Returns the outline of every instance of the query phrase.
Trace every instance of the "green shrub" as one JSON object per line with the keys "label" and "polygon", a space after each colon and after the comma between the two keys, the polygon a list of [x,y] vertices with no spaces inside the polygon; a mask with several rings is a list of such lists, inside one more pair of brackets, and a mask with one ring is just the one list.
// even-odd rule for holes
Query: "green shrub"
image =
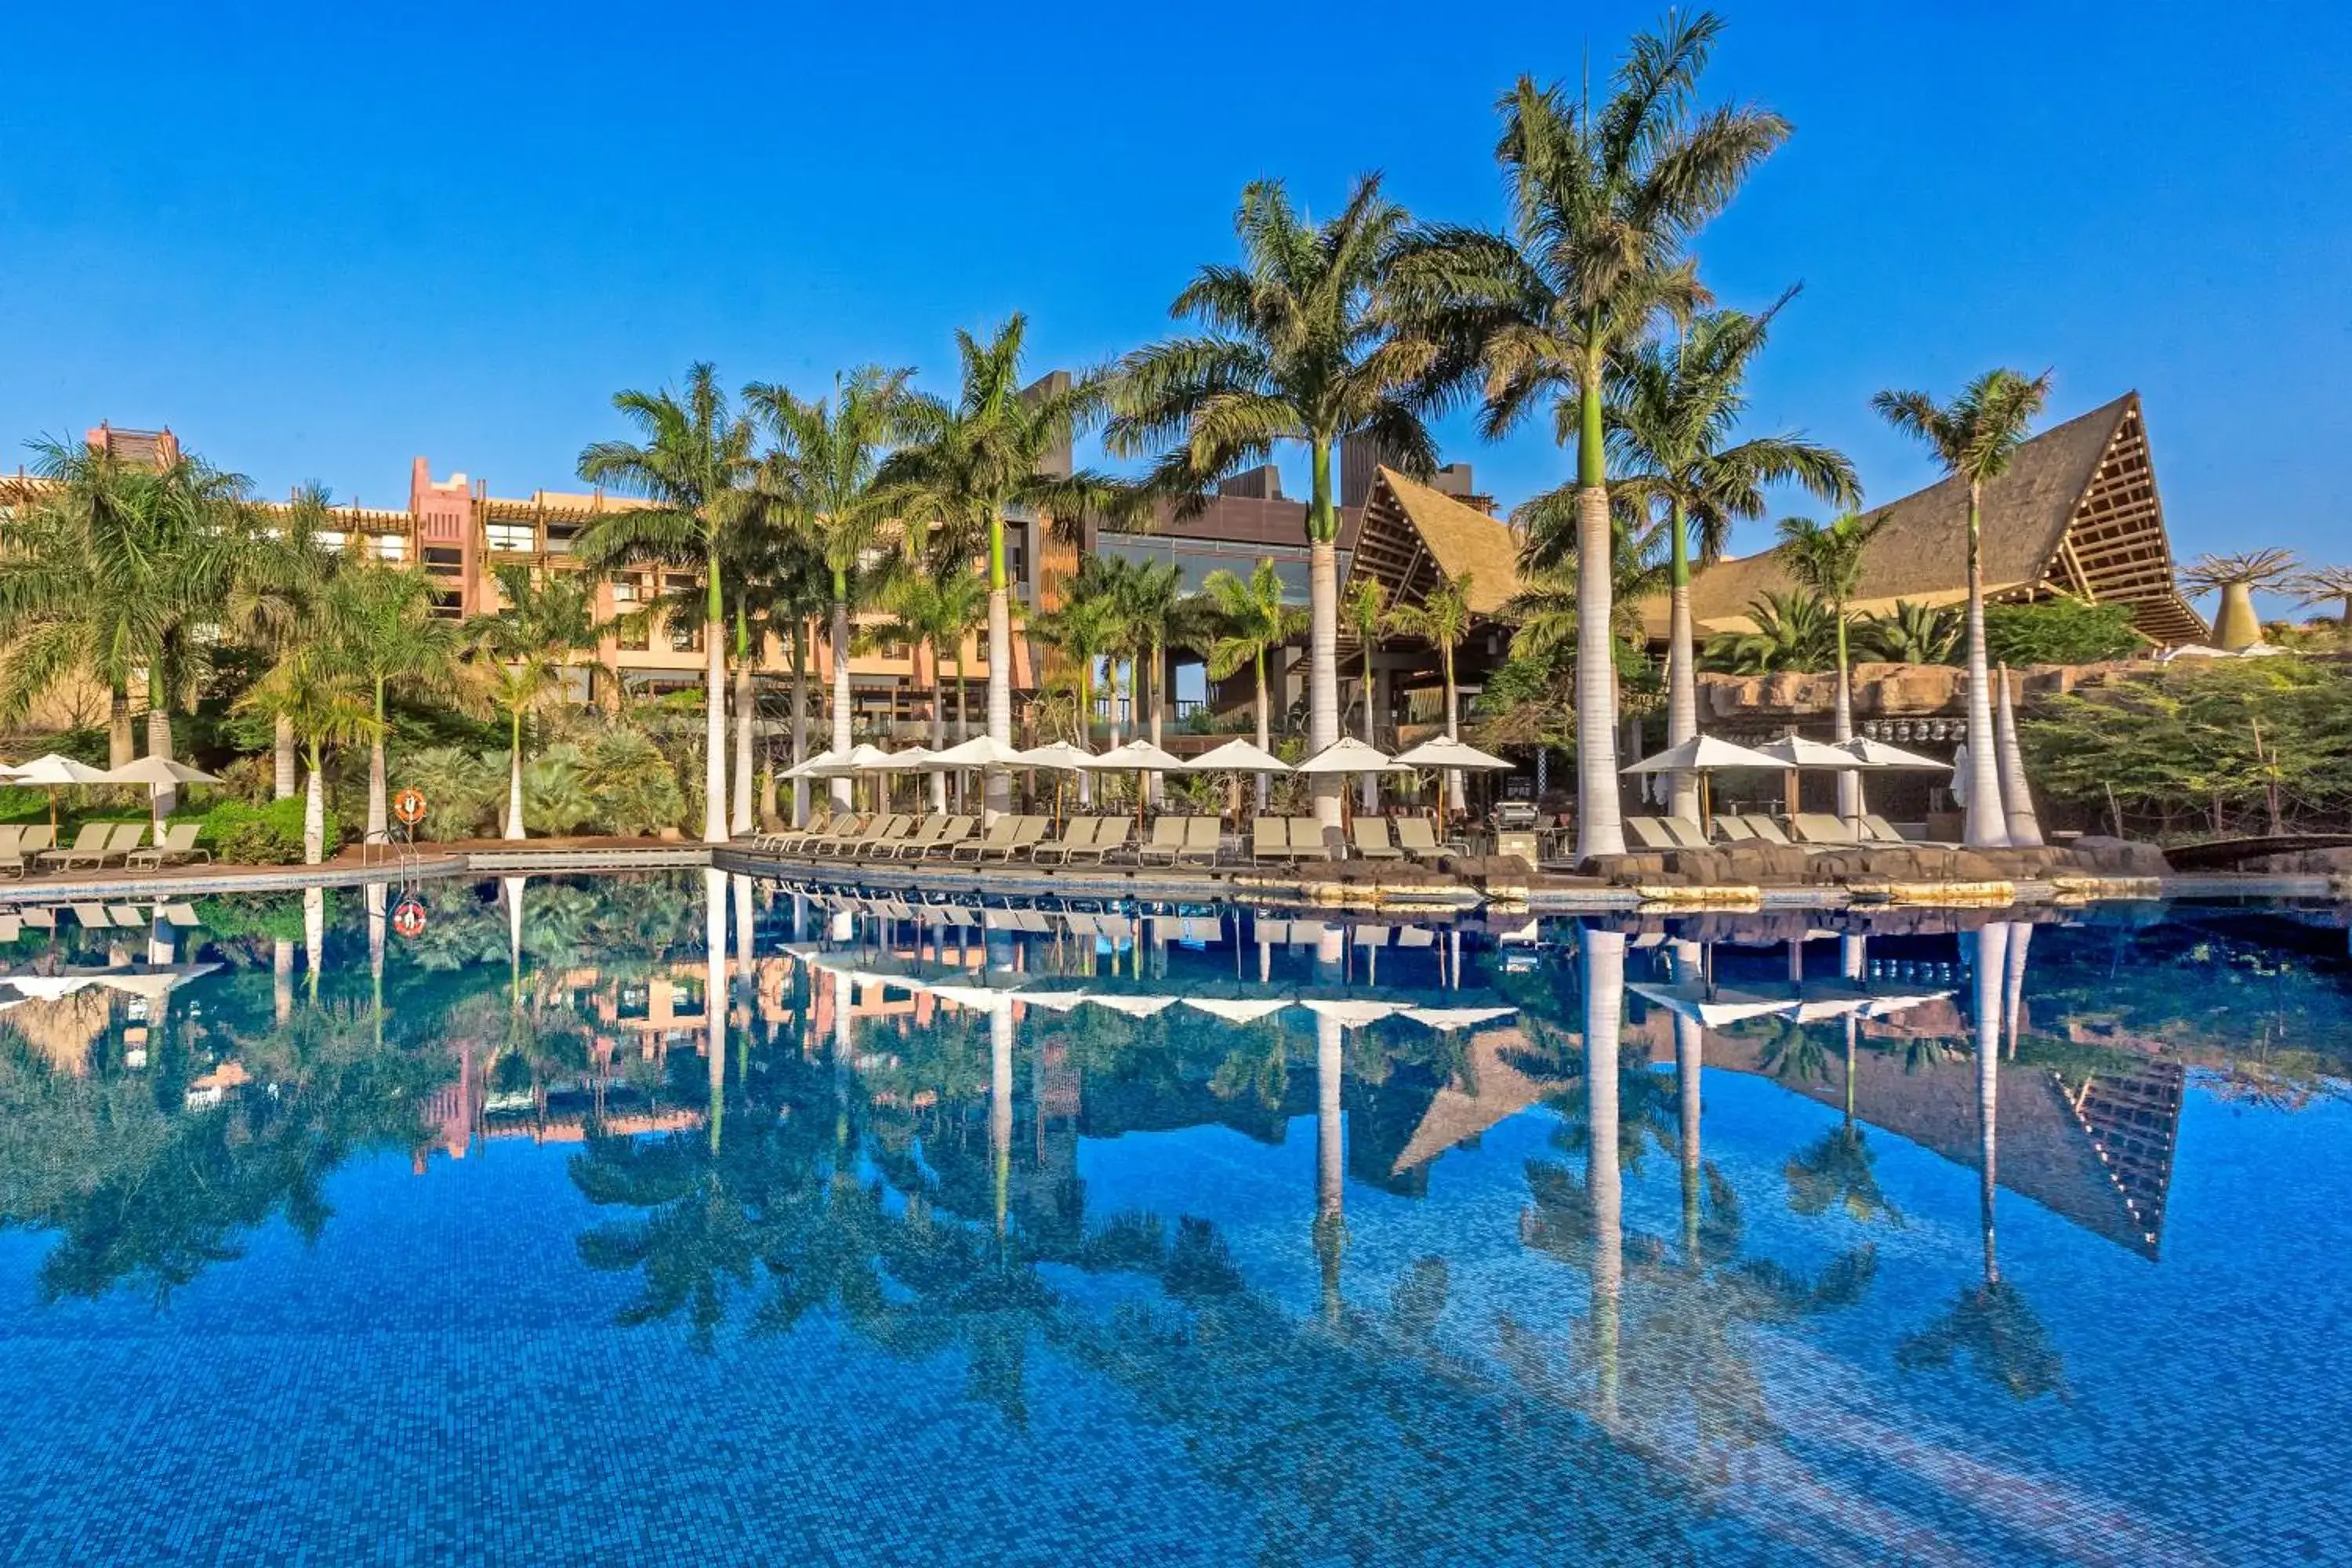
{"label": "green shrub", "polygon": [[619,835],[647,834],[661,826],[677,824],[685,812],[685,802],[675,770],[654,741],[638,731],[615,728],[593,736],[581,753],[581,776],[593,805],[593,821],[600,831]]}
{"label": "green shrub", "polygon": [[[306,800],[299,795],[257,806],[239,800],[223,801],[205,815],[198,840],[224,863],[242,865],[283,865],[302,863],[305,858],[303,825]],[[323,854],[331,858],[341,843],[341,828],[338,815],[330,809],[324,816]]]}
{"label": "green shrub", "polygon": [[583,754],[579,747],[565,743],[550,747],[546,752],[525,762],[523,781],[525,828],[548,835],[563,836],[577,833],[589,823],[596,808],[582,775]]}
{"label": "green shrub", "polygon": [[417,834],[422,838],[444,840],[478,837],[491,832],[505,801],[508,781],[505,752],[483,753],[436,746],[393,760],[389,767],[388,786],[394,794],[405,787],[415,787],[425,795],[428,808]]}
{"label": "green shrub", "polygon": [[2130,606],[2121,604],[2094,605],[2069,598],[2058,598],[2032,604],[1988,605],[1985,611],[1985,639],[1989,661],[2018,668],[2040,664],[2064,665],[2093,663],[2131,657],[2146,650],[2148,642],[2135,627]]}

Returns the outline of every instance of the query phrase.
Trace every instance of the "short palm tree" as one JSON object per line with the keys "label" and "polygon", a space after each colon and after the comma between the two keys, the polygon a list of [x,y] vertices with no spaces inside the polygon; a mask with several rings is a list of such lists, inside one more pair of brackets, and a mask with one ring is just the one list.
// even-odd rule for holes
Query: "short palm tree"
{"label": "short palm tree", "polygon": [[[851,611],[882,581],[868,558],[900,539],[892,489],[879,479],[884,458],[901,429],[908,374],[867,366],[836,379],[833,396],[804,400],[778,385],[753,385],[746,397],[774,441],[762,467],[761,488],[782,499],[786,525],[824,565],[830,582],[834,752],[845,753],[852,746],[849,666]],[[851,783],[845,776],[834,782],[833,795],[837,806],[849,805]]]}
{"label": "short palm tree", "polygon": [[[919,516],[961,549],[986,551],[988,584],[988,734],[1003,745],[1012,743],[1012,605],[1005,542],[1007,513],[1020,510],[1050,524],[1074,542],[1086,517],[1125,507],[1126,492],[1114,480],[1086,469],[1059,473],[1057,457],[1102,414],[1106,389],[1097,375],[1022,384],[1027,318],[1016,313],[986,342],[959,331],[960,386],[954,399],[912,395],[905,413],[905,440],[881,476],[900,497],[907,515]],[[1004,774],[992,773],[987,783],[990,814],[1003,809],[1009,786]]]}
{"label": "short palm tree", "polygon": [[640,433],[640,441],[604,440],[583,449],[577,468],[582,480],[653,500],[653,507],[604,512],[578,538],[575,552],[593,569],[647,561],[699,571],[705,599],[703,640],[707,661],[706,689],[705,841],[717,844],[728,838],[725,783],[726,613],[721,558],[730,531],[745,505],[753,462],[753,429],[749,416],[732,413],[711,364],[698,362],[688,372],[683,400],[670,392],[624,391],[614,395],[614,406]]}
{"label": "short palm tree", "polygon": [[[1333,458],[1341,440],[1364,439],[1405,471],[1423,475],[1434,466],[1434,447],[1420,414],[1431,400],[1433,353],[1425,338],[1398,330],[1384,292],[1389,264],[1410,230],[1407,213],[1383,196],[1377,175],[1365,175],[1338,216],[1318,226],[1294,208],[1281,182],[1260,180],[1245,187],[1235,219],[1243,262],[1204,267],[1171,304],[1171,316],[1196,318],[1206,331],[1139,348],[1120,366],[1105,446],[1117,456],[1159,455],[1149,488],[1196,499],[1221,475],[1270,459],[1286,444],[1306,447],[1311,489],[1306,518],[1310,584],[1309,749],[1318,752],[1339,739],[1337,641],[1339,612]],[[1317,780],[1317,813],[1328,826],[1339,822],[1340,780],[1328,774]]]}
{"label": "short palm tree", "polygon": [[[1778,526],[1780,563],[1792,579],[1827,604],[1834,622],[1836,658],[1835,737],[1841,743],[1853,738],[1848,606],[1858,586],[1869,546],[1889,519],[1883,513],[1872,519],[1847,512],[1826,525],[1800,516],[1783,519]],[[1839,813],[1851,827],[1857,826],[1863,808],[1860,778],[1857,771],[1846,770],[1837,773]]]}
{"label": "short palm tree", "polygon": [[[1402,605],[1390,609],[1386,624],[1395,632],[1428,642],[1437,651],[1443,680],[1446,736],[1459,738],[1458,704],[1454,654],[1469,635],[1474,619],[1469,605],[1470,574],[1446,579],[1418,605]],[[1448,808],[1459,812],[1465,805],[1460,771],[1450,768],[1447,772]]]}
{"label": "short palm tree", "polygon": [[1950,663],[1958,645],[1962,624],[1946,609],[1898,599],[1889,614],[1866,616],[1860,625],[1862,645],[1870,656],[1890,662],[1937,665]]}
{"label": "short palm tree", "polygon": [[[574,654],[594,650],[604,632],[593,611],[593,587],[583,574],[558,574],[536,579],[527,566],[499,567],[497,580],[504,607],[472,616],[460,628],[487,701],[508,717],[510,741],[509,806],[503,836],[513,840],[526,837],[523,812],[523,723],[528,713],[559,685]],[[723,730],[713,741],[723,745]]]}
{"label": "short palm tree", "polygon": [[1367,574],[1355,576],[1344,599],[1342,608],[1343,622],[1358,641],[1361,660],[1361,695],[1363,706],[1363,738],[1367,744],[1377,745],[1374,704],[1374,657],[1379,642],[1388,627],[1388,600],[1386,585],[1379,579]]}
{"label": "short palm tree", "polygon": [[2046,404],[2050,383],[2048,372],[2032,379],[2007,369],[1994,369],[1975,379],[1949,404],[1939,405],[1925,392],[1881,391],[1873,405],[1894,427],[1926,443],[1950,475],[1968,484],[1967,565],[1968,777],[1963,840],[1971,847],[2003,847],[2010,843],[1995,750],[1989,662],[1985,644],[1981,538],[1982,487],[2007,471],[2032,423]]}
{"label": "short palm tree", "polygon": [[1085,581],[1085,569],[1066,591],[1060,605],[1031,616],[1027,626],[1033,638],[1056,650],[1075,671],[1078,700],[1076,742],[1083,746],[1090,743],[1094,711],[1094,674],[1097,662],[1114,655],[1126,640],[1118,605],[1111,595]]}
{"label": "short palm tree", "polygon": [[[1213,629],[1206,649],[1209,678],[1222,680],[1246,665],[1253,667],[1255,679],[1255,711],[1256,744],[1263,750],[1270,746],[1266,660],[1270,652],[1293,641],[1308,626],[1308,613],[1285,602],[1285,585],[1271,558],[1262,560],[1246,581],[1223,569],[1211,573],[1203,582],[1202,594],[1212,609]],[[1258,809],[1265,810],[1268,790],[1266,775],[1260,773],[1256,784]]]}
{"label": "short palm tree", "polygon": [[[325,535],[337,531],[330,493],[321,484],[298,486],[284,506],[270,509],[268,526],[251,528],[242,541],[224,611],[225,627],[252,651],[274,664],[319,634],[324,623],[320,609],[329,584],[344,566],[360,558],[348,542],[341,549],[328,545]],[[298,752],[291,728],[282,721],[273,723],[273,787],[275,799],[290,797],[299,787]]]}
{"label": "short palm tree", "polygon": [[381,728],[357,675],[327,658],[323,650],[306,648],[278,664],[238,700],[249,710],[291,726],[306,764],[304,830],[305,863],[320,864],[324,851],[324,758],[328,748],[379,736]]}
{"label": "short palm tree", "polygon": [[[1148,714],[1148,738],[1156,747],[1162,738],[1167,647],[1179,639],[1186,612],[1181,569],[1173,563],[1134,563],[1118,581],[1117,591],[1120,619],[1128,633],[1131,656],[1139,673],[1134,683],[1136,699]],[[1157,773],[1151,777],[1155,789],[1160,782]]]}
{"label": "short palm tree", "polygon": [[2256,588],[2271,589],[2293,582],[2297,563],[2291,552],[2276,548],[2201,556],[2181,574],[2181,582],[2192,595],[2218,592],[2221,598],[2213,623],[2215,647],[2234,653],[2262,642],[2261,624],[2252,596]]}
{"label": "short palm tree", "polygon": [[435,586],[423,570],[378,563],[351,565],[331,579],[319,601],[327,658],[359,680],[369,695],[372,717],[366,843],[382,844],[388,836],[384,742],[387,693],[393,689],[439,690],[446,689],[461,645],[457,624],[435,615]]}
{"label": "short palm tree", "polygon": [[[1789,133],[1785,120],[1752,106],[1698,110],[1693,100],[1722,23],[1704,12],[1670,15],[1658,32],[1634,36],[1607,99],[1593,106],[1563,83],[1545,88],[1524,77],[1504,100],[1500,154],[1511,212],[1508,236],[1448,227],[1429,231],[1401,260],[1400,279],[1439,338],[1484,367],[1485,430],[1497,437],[1553,398],[1559,437],[1577,437],[1579,589],[1584,626],[1612,626],[1606,376],[1612,361],[1647,338],[1663,315],[1683,316],[1706,303],[1686,247]],[[1624,850],[1614,729],[1614,672],[1609,639],[1586,638],[1577,644],[1579,858]]]}
{"label": "short palm tree", "polygon": [[194,691],[203,656],[202,628],[216,622],[229,588],[246,527],[243,479],[185,456],[161,468],[128,461],[84,442],[44,439],[31,443],[38,473],[57,483],[53,492],[10,522],[0,574],[0,719],[19,720],[40,695],[65,679],[89,679],[109,691],[110,766],[122,766],[133,757],[129,691],[135,678],[147,681],[150,751],[171,756],[171,712]]}
{"label": "short palm tree", "polygon": [[1836,633],[1829,605],[1812,591],[1798,588],[1784,593],[1768,591],[1747,606],[1746,614],[1756,628],[1751,632],[1723,635],[1710,640],[1701,660],[1707,666],[1734,674],[1760,675],[1786,672],[1816,672],[1832,666],[1836,658]]}
{"label": "short palm tree", "polygon": [[[1746,381],[1775,316],[1794,289],[1760,314],[1722,310],[1696,317],[1688,331],[1620,356],[1608,375],[1606,408],[1610,449],[1622,468],[1617,481],[1651,507],[1664,507],[1670,563],[1666,742],[1672,747],[1697,735],[1696,645],[1689,603],[1693,559],[1710,564],[1726,552],[1734,521],[1763,517],[1766,485],[1792,481],[1824,500],[1851,507],[1862,494],[1850,460],[1834,449],[1795,434],[1731,440],[1746,405]],[[1696,819],[1699,809],[1696,774],[1675,774],[1672,784],[1672,815]]]}
{"label": "short palm tree", "polygon": [[[961,689],[964,642],[983,616],[987,589],[984,579],[968,571],[937,570],[929,563],[900,565],[883,586],[878,599],[891,619],[873,628],[877,636],[922,649],[930,668],[930,750],[946,749],[946,706],[941,666],[950,654],[957,664]],[[947,773],[935,771],[931,776],[933,809],[945,811]]]}

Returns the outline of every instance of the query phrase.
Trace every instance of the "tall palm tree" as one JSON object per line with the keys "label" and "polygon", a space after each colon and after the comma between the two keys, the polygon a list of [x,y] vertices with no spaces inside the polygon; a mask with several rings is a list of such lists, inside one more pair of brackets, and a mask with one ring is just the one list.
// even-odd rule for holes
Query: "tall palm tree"
{"label": "tall palm tree", "polygon": [[[1689,242],[1789,133],[1780,115],[1749,106],[1696,107],[1699,80],[1723,24],[1704,12],[1670,15],[1658,32],[1634,36],[1607,99],[1595,107],[1560,83],[1545,88],[1524,77],[1504,99],[1500,145],[1511,214],[1508,236],[1444,227],[1427,232],[1400,263],[1400,281],[1444,339],[1473,351],[1484,369],[1485,431],[1496,437],[1554,396],[1559,437],[1576,435],[1580,594],[1585,626],[1612,625],[1605,381],[1612,358],[1644,340],[1663,315],[1685,316],[1707,301],[1686,252]],[[1579,858],[1622,852],[1612,650],[1608,639],[1578,640]]]}
{"label": "tall palm tree", "polygon": [[291,725],[306,763],[304,840],[306,864],[320,864],[324,849],[324,754],[329,747],[375,737],[382,730],[355,674],[325,658],[323,650],[305,649],[278,664],[238,700],[250,710]]}
{"label": "tall palm tree", "polygon": [[2046,403],[2051,379],[2048,372],[2031,379],[2009,369],[1993,369],[1973,380],[1952,402],[1939,406],[1923,391],[1882,391],[1873,397],[1874,407],[1896,429],[1926,443],[1950,476],[1964,480],[1968,488],[1967,562],[1968,781],[1963,841],[1971,847],[2005,847],[2009,842],[1996,757],[1984,625],[1981,537],[1982,487],[2007,471],[2031,425]]}
{"label": "tall palm tree", "polygon": [[[325,536],[337,531],[329,490],[319,483],[298,486],[283,507],[271,507],[267,525],[249,529],[242,541],[225,607],[225,627],[254,652],[273,663],[287,657],[323,627],[320,607],[329,584],[345,565],[360,558],[348,542],[341,549],[329,546]],[[297,746],[291,726],[281,720],[273,723],[273,797],[289,798],[299,787]]]}
{"label": "tall palm tree", "polygon": [[57,483],[53,492],[10,522],[0,574],[0,719],[18,720],[42,693],[64,680],[88,678],[104,686],[109,695],[110,766],[132,760],[130,686],[142,675],[148,688],[150,750],[170,757],[172,710],[193,692],[204,652],[200,628],[217,621],[233,576],[245,526],[245,480],[186,455],[158,469],[80,442],[44,438],[31,443],[37,472]]}
{"label": "tall palm tree", "polygon": [[350,566],[331,578],[319,603],[329,660],[361,681],[371,697],[370,763],[365,843],[383,844],[388,836],[384,742],[387,693],[394,687],[433,691],[446,689],[461,644],[457,625],[435,614],[435,587],[423,570],[378,563]]}
{"label": "tall palm tree", "polygon": [[[1338,216],[1318,226],[1294,208],[1281,182],[1261,179],[1245,187],[1235,218],[1243,262],[1204,267],[1171,305],[1172,318],[1194,317],[1205,330],[1138,349],[1122,361],[1104,442],[1118,457],[1160,453],[1150,488],[1198,499],[1219,476],[1269,460],[1283,445],[1303,445],[1309,459],[1310,489],[1306,521],[1310,567],[1309,748],[1318,752],[1339,739],[1337,645],[1339,616],[1333,457],[1342,440],[1366,439],[1391,463],[1417,476],[1434,468],[1435,450],[1420,412],[1433,401],[1435,353],[1426,337],[1399,330],[1383,289],[1390,263],[1410,231],[1408,214],[1382,195],[1378,175],[1365,175]],[[1327,774],[1316,781],[1317,813],[1328,826],[1339,823],[1340,779]]]}
{"label": "tall palm tree", "polygon": [[[987,342],[959,331],[960,385],[954,399],[916,394],[908,400],[906,442],[885,468],[884,479],[904,491],[907,512],[924,517],[958,546],[986,551],[988,584],[988,734],[1003,745],[1012,743],[1012,607],[1005,544],[1006,514],[1016,510],[1050,521],[1062,538],[1076,542],[1086,518],[1127,505],[1123,487],[1091,470],[1059,471],[1059,457],[1104,411],[1105,384],[1093,374],[1022,384],[1027,318],[1016,312]],[[1005,774],[992,773],[986,782],[989,815],[1004,809],[1009,785]]]}
{"label": "tall palm tree", "polygon": [[[984,614],[986,581],[969,572],[929,562],[900,565],[880,590],[880,604],[892,618],[873,629],[877,636],[921,648],[930,668],[930,750],[946,749],[946,709],[942,667],[950,653],[956,662],[961,688],[963,642]],[[944,770],[931,773],[932,809],[945,811],[947,779]]]}
{"label": "tall palm tree", "polygon": [[[1444,581],[1420,605],[1397,605],[1388,613],[1388,625],[1393,631],[1428,642],[1438,653],[1444,689],[1446,736],[1458,739],[1458,699],[1455,674],[1455,651],[1469,637],[1473,618],[1469,606],[1470,575]],[[1460,812],[1465,806],[1460,769],[1447,769],[1448,809]]]}
{"label": "tall palm tree", "polygon": [[[1120,618],[1129,635],[1130,657],[1139,673],[1134,683],[1136,699],[1148,713],[1148,738],[1155,747],[1162,741],[1167,648],[1181,636],[1186,612],[1181,570],[1175,563],[1135,563],[1118,579],[1117,591]],[[1160,774],[1149,776],[1155,802],[1159,797]]]}
{"label": "tall palm tree", "polygon": [[588,567],[599,569],[647,561],[700,571],[705,599],[706,707],[705,842],[722,843],[728,838],[725,779],[726,616],[721,557],[729,533],[747,502],[746,487],[753,467],[753,431],[750,416],[732,413],[710,363],[690,366],[683,400],[670,392],[624,391],[614,395],[614,406],[641,434],[641,441],[609,440],[591,444],[581,454],[577,468],[582,480],[651,500],[654,506],[604,513],[580,535],[575,552]]}
{"label": "tall palm tree", "polygon": [[[762,472],[762,485],[782,499],[789,527],[824,563],[830,578],[834,752],[847,752],[852,742],[849,667],[851,612],[881,581],[868,559],[900,535],[893,489],[880,479],[884,458],[901,429],[909,373],[866,366],[836,379],[833,396],[804,400],[778,384],[756,384],[746,391],[747,401],[774,438]],[[847,806],[852,781],[841,776],[832,784],[835,805]]]}
{"label": "tall palm tree", "polygon": [[[509,806],[503,836],[513,840],[526,837],[523,816],[523,725],[526,715],[558,686],[573,654],[594,650],[604,632],[593,611],[593,587],[585,574],[568,573],[536,578],[527,566],[499,566],[496,575],[503,607],[469,617],[460,633],[471,651],[475,670],[489,703],[508,717],[510,736]],[[723,731],[713,741],[723,744]]]}
{"label": "tall palm tree", "polygon": [[[1646,507],[1664,506],[1670,562],[1666,742],[1672,747],[1697,734],[1696,647],[1689,598],[1693,560],[1710,564],[1724,554],[1734,521],[1763,516],[1766,485],[1790,481],[1835,504],[1853,506],[1862,494],[1851,463],[1841,452],[1795,434],[1731,440],[1745,408],[1747,374],[1767,339],[1771,320],[1796,290],[1759,314],[1727,310],[1705,313],[1674,339],[1646,343],[1618,358],[1607,375],[1605,413],[1610,450],[1622,467],[1618,482],[1638,494]],[[1672,780],[1671,814],[1696,820],[1699,795],[1696,774],[1675,774]]]}
{"label": "tall palm tree", "polygon": [[[1826,525],[1802,517],[1785,518],[1777,525],[1782,565],[1792,579],[1828,604],[1835,623],[1836,658],[1835,738],[1842,742],[1853,739],[1849,605],[1858,586],[1869,546],[1889,519],[1885,513],[1869,519],[1847,512]],[[1838,809],[1850,828],[1857,828],[1863,807],[1859,773],[1847,769],[1837,773]]]}
{"label": "tall palm tree", "polygon": [[[1255,710],[1256,744],[1263,750],[1270,745],[1266,660],[1269,652],[1292,641],[1307,626],[1310,615],[1285,602],[1285,586],[1272,559],[1263,559],[1246,581],[1223,569],[1209,574],[1202,589],[1212,609],[1215,629],[1206,652],[1210,679],[1222,680],[1247,664],[1254,668],[1255,679]],[[1269,788],[1266,774],[1256,774],[1257,808],[1264,811]]]}
{"label": "tall palm tree", "polygon": [[[1362,738],[1367,745],[1377,746],[1376,731],[1374,654],[1387,626],[1388,606],[1386,584],[1370,574],[1356,574],[1342,603],[1342,622],[1358,641],[1361,659]],[[1361,774],[1361,809],[1368,813],[1378,809],[1378,773]]]}
{"label": "tall palm tree", "polygon": [[[751,585],[749,592],[756,641],[762,647],[770,637],[785,648],[790,673],[789,729],[790,764],[795,766],[808,759],[810,628],[813,621],[826,611],[831,602],[830,574],[822,557],[789,524],[789,518],[772,489],[764,467],[761,479],[762,509],[780,514],[767,531],[773,548],[765,570]],[[796,826],[806,823],[807,780],[794,779],[792,822]]]}

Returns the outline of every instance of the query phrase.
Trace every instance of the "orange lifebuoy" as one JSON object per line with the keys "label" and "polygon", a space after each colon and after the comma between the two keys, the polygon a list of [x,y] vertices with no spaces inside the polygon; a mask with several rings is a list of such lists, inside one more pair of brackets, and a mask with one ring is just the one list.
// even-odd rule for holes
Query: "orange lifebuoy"
{"label": "orange lifebuoy", "polygon": [[413,828],[422,821],[427,811],[427,801],[422,791],[413,786],[407,786],[397,792],[393,803],[394,815],[404,824]]}
{"label": "orange lifebuoy", "polygon": [[404,900],[396,908],[393,917],[393,929],[404,939],[412,939],[421,934],[425,928],[427,920],[425,909],[419,900],[411,898]]}

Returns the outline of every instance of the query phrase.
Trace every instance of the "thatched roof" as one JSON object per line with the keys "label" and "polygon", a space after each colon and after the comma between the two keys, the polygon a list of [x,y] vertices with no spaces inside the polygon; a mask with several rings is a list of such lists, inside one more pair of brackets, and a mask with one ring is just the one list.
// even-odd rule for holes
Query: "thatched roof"
{"label": "thatched roof", "polygon": [[[1982,533],[1985,590],[1991,599],[2025,599],[2063,593],[2104,602],[2128,602],[2143,632],[2168,644],[2200,639],[2204,625],[2179,593],[2149,458],[2138,394],[2129,394],[2048,430],[2021,445],[2009,472],[1985,487]],[[1937,606],[1966,599],[1967,486],[1948,479],[1869,513],[1887,521],[1870,548],[1854,610],[1883,614],[1901,600]],[[1774,551],[1720,562],[1699,571],[1693,582],[1693,614],[1701,635],[1754,629],[1748,607],[1768,593],[1786,593],[1795,586]],[[1663,596],[1644,606],[1645,625],[1654,637],[1665,636],[1667,607]]]}
{"label": "thatched roof", "polygon": [[1391,603],[1417,605],[1442,583],[1469,581],[1468,605],[1475,616],[1493,617],[1518,588],[1518,537],[1506,523],[1460,500],[1385,468],[1377,469],[1354,548],[1351,570],[1374,575],[1389,587]]}

